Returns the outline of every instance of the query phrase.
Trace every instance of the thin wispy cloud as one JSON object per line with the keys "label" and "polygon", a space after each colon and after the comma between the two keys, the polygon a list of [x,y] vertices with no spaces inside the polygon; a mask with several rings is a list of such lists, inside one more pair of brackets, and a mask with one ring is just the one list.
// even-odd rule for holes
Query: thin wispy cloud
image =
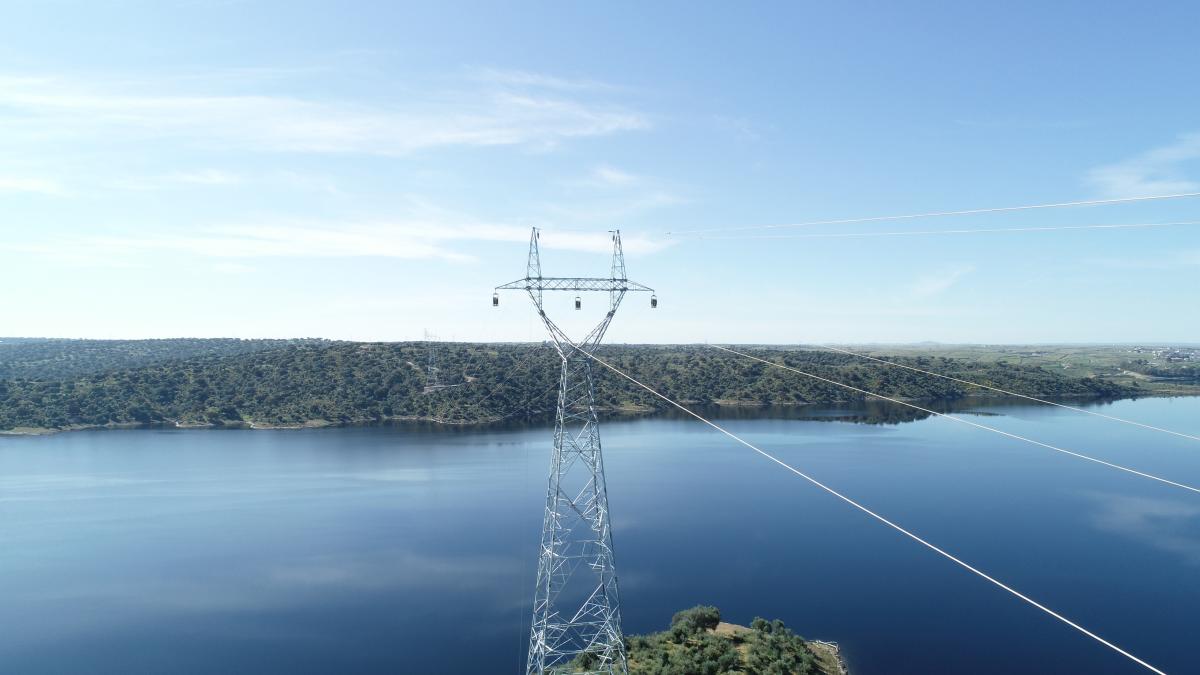
{"label": "thin wispy cloud", "polygon": [[213,271],[220,274],[231,275],[239,275],[249,273],[254,271],[253,267],[248,265],[230,262],[220,262],[212,266]]}
{"label": "thin wispy cloud", "polygon": [[942,294],[952,288],[965,276],[974,271],[975,267],[971,265],[960,265],[922,276],[907,287],[911,296],[919,298],[927,298]]}
{"label": "thin wispy cloud", "polygon": [[1157,255],[1150,257],[1144,255],[1120,257],[1093,258],[1090,262],[1096,265],[1112,269],[1127,270],[1167,270],[1185,267],[1200,266],[1200,249],[1186,249],[1161,252]]}
{"label": "thin wispy cloud", "polygon": [[686,203],[684,199],[672,193],[664,191],[652,191],[641,194],[617,197],[601,202],[573,201],[569,203],[548,203],[543,206],[544,213],[556,221],[564,221],[581,225],[610,224],[650,210]]}
{"label": "thin wispy cloud", "polygon": [[562,91],[614,91],[620,89],[614,85],[596,80],[580,78],[567,78],[520,70],[489,68],[476,68],[471,71],[474,79],[492,85],[508,87],[552,89]]}
{"label": "thin wispy cloud", "polygon": [[194,186],[203,187],[207,186],[214,187],[240,185],[246,181],[244,176],[236,173],[214,169],[201,169],[197,170],[174,171],[162,175],[125,178],[117,179],[105,187],[138,191],[150,191],[173,188]]}
{"label": "thin wispy cloud", "polygon": [[688,201],[654,177],[635,173],[605,164],[599,164],[582,176],[563,180],[559,183],[568,190],[569,199],[552,201],[541,205],[540,210],[552,221],[571,225],[588,226],[601,223],[611,226],[612,221],[620,221],[651,210],[683,204]]}
{"label": "thin wispy cloud", "polygon": [[591,176],[594,181],[602,185],[625,186],[631,185],[639,180],[636,175],[608,166],[599,166],[594,169]]}
{"label": "thin wispy cloud", "polygon": [[754,143],[762,140],[762,134],[748,118],[716,115],[712,118],[715,125],[724,131],[730,133],[737,142],[745,144]]}
{"label": "thin wispy cloud", "polygon": [[200,185],[230,185],[242,182],[242,178],[238,175],[230,172],[211,169],[202,169],[204,170],[174,172],[165,176],[164,181]]}
{"label": "thin wispy cloud", "polygon": [[431,92],[394,104],[323,100],[279,95],[214,94],[176,91],[176,83],[159,83],[0,76],[0,140],[2,146],[57,143],[138,141],[172,139],[201,146],[291,152],[403,155],[434,147],[525,145],[539,148],[552,147],[568,139],[644,129],[650,124],[644,115],[613,102],[530,87],[482,87]]}
{"label": "thin wispy cloud", "polygon": [[61,196],[67,194],[65,189],[58,181],[42,178],[7,176],[0,176],[0,192],[21,192],[52,196]]}
{"label": "thin wispy cloud", "polygon": [[652,178],[643,176],[606,164],[601,164],[594,167],[583,175],[564,179],[559,181],[562,186],[570,188],[598,189],[603,190],[628,189],[639,187],[644,187],[655,182]]}
{"label": "thin wispy cloud", "polygon": [[[302,222],[267,224],[222,225],[197,228],[185,232],[141,234],[106,234],[55,238],[36,242],[0,243],[0,250],[43,256],[71,265],[133,263],[142,258],[162,253],[172,253],[227,260],[262,258],[345,258],[368,257],[416,260],[433,259],[464,263],[476,260],[475,255],[462,250],[465,245],[498,242],[523,243],[528,241],[529,229],[519,225],[474,223],[466,224],[409,220],[400,222],[338,223]],[[540,240],[543,248],[598,253],[611,252],[611,240],[606,232],[588,233],[561,231],[546,231]],[[651,253],[667,245],[637,233],[624,237],[624,249],[631,254]],[[216,268],[225,273],[249,271],[242,262]]]}
{"label": "thin wispy cloud", "polygon": [[1200,179],[1191,176],[1200,176],[1200,132],[1180,136],[1174,143],[1157,148],[1119,162],[1093,169],[1087,174],[1087,181],[1106,197],[1118,198],[1200,191]]}

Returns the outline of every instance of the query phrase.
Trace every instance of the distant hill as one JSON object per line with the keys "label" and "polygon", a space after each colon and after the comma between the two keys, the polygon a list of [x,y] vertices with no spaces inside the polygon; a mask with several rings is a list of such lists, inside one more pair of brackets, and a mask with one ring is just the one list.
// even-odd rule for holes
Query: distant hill
{"label": "distant hill", "polygon": [[318,340],[249,340],[224,338],[212,339],[100,340],[80,339],[20,338],[0,338],[0,379],[63,379],[88,374],[135,368],[171,360],[180,360],[204,356],[211,357],[230,356],[300,344],[323,343],[328,341]]}
{"label": "distant hill", "polygon": [[[88,341],[22,341],[0,346],[0,430],[19,428],[63,429],[102,425],[172,423],[183,425],[238,424],[281,426],[352,423],[398,419],[419,419],[445,423],[472,423],[538,415],[553,406],[559,360],[553,349],[539,345],[440,343],[435,346],[439,387],[430,387],[427,343],[358,343],[311,340],[167,340],[106,342]],[[799,405],[861,401],[863,395],[704,346],[606,346],[602,357],[675,399],[692,404]],[[970,387],[842,354],[814,350],[771,348],[754,352],[834,380],[893,397],[927,401],[958,399],[975,392]],[[1143,390],[1093,377],[1076,377],[1034,366],[922,356],[897,360],[937,372],[1038,396],[1118,398],[1139,395]],[[598,403],[606,410],[656,410],[664,403],[596,366]],[[894,421],[913,418],[901,413]]]}

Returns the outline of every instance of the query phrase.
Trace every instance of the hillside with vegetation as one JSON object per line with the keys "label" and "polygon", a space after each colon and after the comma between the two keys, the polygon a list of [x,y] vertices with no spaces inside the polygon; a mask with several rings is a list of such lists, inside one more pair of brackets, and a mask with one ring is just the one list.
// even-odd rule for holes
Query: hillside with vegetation
{"label": "hillside with vegetation", "polygon": [[[838,675],[845,672],[836,648],[828,643],[809,642],[797,635],[779,620],[771,621],[756,617],[749,628],[721,622],[719,609],[709,606],[698,606],[675,614],[668,630],[653,634],[630,637],[626,640],[630,675]],[[573,666],[587,667],[589,658],[580,657]]]}
{"label": "hillside with vegetation", "polygon": [[1153,344],[1083,345],[1060,344],[1054,345],[968,345],[923,344],[919,345],[860,345],[853,347],[856,351],[890,359],[894,357],[945,357],[983,363],[998,363],[1036,367],[1073,377],[1098,377],[1120,384],[1137,386],[1144,391],[1154,395],[1200,395],[1200,345],[1157,345]]}
{"label": "hillside with vegetation", "polygon": [[[431,378],[429,343],[360,343],[317,341],[184,341],[169,346],[162,341],[80,341],[77,354],[68,345],[28,343],[0,346],[0,429],[59,429],[132,424],[291,426],[357,423],[405,419],[461,424],[540,415],[553,405],[559,367],[557,352],[546,345],[439,343],[432,346],[437,378]],[[609,362],[681,402],[696,405],[800,406],[862,402],[864,395],[705,346],[605,346],[599,354]],[[980,392],[972,387],[842,354],[814,350],[773,348],[752,350],[755,354],[820,376],[892,397],[924,401],[952,401]],[[898,358],[899,362],[961,378],[1043,397],[1116,398],[1140,395],[1141,388],[1094,377],[1073,377],[1037,366],[925,356]],[[652,411],[666,408],[662,401],[596,365],[598,404],[606,411]],[[912,419],[911,413],[895,412],[889,421]]]}
{"label": "hillside with vegetation", "polygon": [[60,379],[101,372],[108,372],[191,358],[231,356],[278,348],[291,345],[329,343],[322,340],[276,340],[266,339],[248,340],[231,338],[201,339],[190,338],[133,340],[52,339],[32,338],[0,338],[0,380],[21,378],[32,379]]}

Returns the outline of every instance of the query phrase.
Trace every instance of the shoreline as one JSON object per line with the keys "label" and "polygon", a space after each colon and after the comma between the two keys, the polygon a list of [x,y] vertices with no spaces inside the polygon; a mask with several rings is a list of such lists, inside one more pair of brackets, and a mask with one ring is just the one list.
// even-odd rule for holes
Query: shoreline
{"label": "shoreline", "polygon": [[[546,410],[527,415],[521,418],[512,415],[462,421],[420,416],[395,416],[337,421],[318,418],[295,423],[276,423],[247,420],[230,420],[218,422],[193,422],[173,420],[72,425],[59,428],[21,427],[0,431],[0,437],[38,437],[78,431],[132,429],[201,429],[294,430],[351,427],[395,423],[423,423],[455,428],[484,427],[515,419],[533,419],[550,415],[552,411]],[[846,400],[817,403],[764,403],[752,401],[715,400],[710,403],[701,403],[697,401],[680,401],[687,406],[702,406],[740,410],[795,409],[817,407],[830,407],[862,402]],[[1037,396],[1053,403],[1073,402],[1077,403],[1108,402],[1154,398],[1188,398],[1200,396],[1196,393],[1149,393],[1142,396],[1131,396],[1116,398],[1094,397],[1055,397]],[[928,405],[969,400],[999,400],[1020,398],[992,392],[983,392],[969,397],[950,399],[895,398],[899,401]],[[601,408],[597,410],[604,416],[628,417],[652,415],[666,410],[644,406],[624,406],[615,408]],[[1030,405],[1039,405],[1031,400]]]}

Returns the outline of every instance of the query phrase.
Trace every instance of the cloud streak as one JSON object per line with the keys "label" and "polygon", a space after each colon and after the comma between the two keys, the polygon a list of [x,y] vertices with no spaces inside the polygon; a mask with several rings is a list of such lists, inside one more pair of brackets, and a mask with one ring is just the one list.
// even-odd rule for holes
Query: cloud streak
{"label": "cloud streak", "polygon": [[555,221],[582,224],[604,223],[606,230],[614,220],[618,222],[643,212],[686,203],[687,199],[662,186],[660,181],[650,176],[630,172],[605,164],[599,164],[581,177],[564,180],[560,183],[569,190],[570,199],[543,203],[539,209]]}
{"label": "cloud streak", "polygon": [[526,71],[509,69],[485,68],[478,68],[473,70],[473,78],[492,85],[512,87],[535,88],[559,91],[614,91],[619,88],[608,83],[587,79],[564,78]]}
{"label": "cloud streak", "polygon": [[31,193],[50,196],[61,196],[66,194],[66,190],[56,181],[40,178],[5,176],[0,176],[0,192],[16,192]]}
{"label": "cloud streak", "polygon": [[627,186],[635,183],[639,181],[639,177],[632,174],[610,166],[606,166],[602,165],[594,169],[591,175],[591,178],[594,184],[609,186]]}
{"label": "cloud streak", "polygon": [[1094,258],[1089,261],[1096,265],[1112,269],[1127,270],[1169,270],[1196,266],[1200,266],[1200,249],[1184,249],[1178,250],[1163,251],[1152,257],[1136,256]]}
{"label": "cloud streak", "polygon": [[1187,176],[1183,166],[1200,159],[1200,132],[1180,136],[1174,143],[1156,148],[1123,161],[1093,169],[1087,174],[1087,181],[1104,195],[1116,198],[1145,196],[1200,191],[1200,181]]}
{"label": "cloud streak", "polygon": [[[496,242],[523,243],[528,241],[529,229],[519,225],[476,223],[460,224],[413,219],[395,222],[341,223],[306,222],[271,224],[220,225],[198,228],[183,233],[84,236],[22,243],[0,243],[0,250],[45,256],[73,265],[93,263],[108,265],[160,253],[175,253],[221,259],[286,258],[341,258],[372,257],[416,260],[436,259],[462,263],[474,261],[476,256],[460,251],[460,245]],[[547,230],[541,237],[542,248],[597,253],[611,252],[611,241],[608,234]],[[623,237],[624,248],[629,254],[651,253],[661,249],[668,244],[636,233]]]}
{"label": "cloud streak", "polygon": [[962,265],[957,267],[949,268],[937,273],[923,276],[918,279],[909,286],[910,295],[920,298],[926,298],[942,294],[957,284],[960,279],[974,271],[974,265]]}
{"label": "cloud streak", "polygon": [[427,93],[394,103],[370,103],[320,100],[290,96],[173,93],[165,83],[86,82],[62,78],[0,77],[0,123],[0,137],[6,146],[21,143],[125,142],[170,139],[187,141],[199,145],[284,152],[335,153],[398,156],[438,147],[471,146],[511,146],[552,147],[568,139],[647,129],[650,123],[644,115],[617,104],[539,83],[535,75],[525,73],[471,89]]}

